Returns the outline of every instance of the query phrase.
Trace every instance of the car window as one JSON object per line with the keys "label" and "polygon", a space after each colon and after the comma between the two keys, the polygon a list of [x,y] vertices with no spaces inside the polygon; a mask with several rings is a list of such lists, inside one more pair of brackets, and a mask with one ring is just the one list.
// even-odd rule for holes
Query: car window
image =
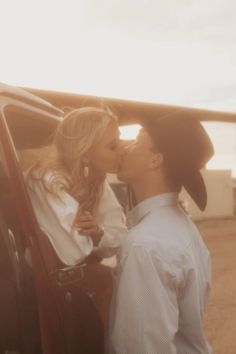
{"label": "car window", "polygon": [[50,115],[47,116],[46,112],[34,111],[12,105],[6,107],[4,111],[4,115],[9,129],[16,149],[31,149],[38,148],[43,145],[50,143],[52,136],[56,126],[56,122],[50,119]]}

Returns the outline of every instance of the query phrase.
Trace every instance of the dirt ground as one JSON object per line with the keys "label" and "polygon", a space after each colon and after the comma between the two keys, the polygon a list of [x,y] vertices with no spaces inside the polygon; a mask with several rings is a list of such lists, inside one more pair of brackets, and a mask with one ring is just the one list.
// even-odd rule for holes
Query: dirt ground
{"label": "dirt ground", "polygon": [[213,349],[213,354],[236,354],[236,218],[232,219],[211,220],[198,222],[197,225],[201,232],[205,242],[211,254],[212,260],[212,290],[207,309],[205,320],[205,331],[207,338]]}

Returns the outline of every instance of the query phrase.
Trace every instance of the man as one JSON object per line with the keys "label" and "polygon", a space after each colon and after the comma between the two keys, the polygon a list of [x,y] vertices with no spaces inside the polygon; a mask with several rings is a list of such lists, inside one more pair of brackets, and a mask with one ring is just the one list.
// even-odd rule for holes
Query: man
{"label": "man", "polygon": [[200,123],[181,111],[156,121],[146,120],[136,142],[129,147],[124,155],[118,177],[132,186],[137,204],[131,212],[128,218],[131,228],[121,248],[115,275],[115,285],[111,316],[109,349],[111,354],[181,354],[210,353],[211,349],[204,337],[202,323],[202,318],[210,287],[210,260],[209,253],[196,227],[178,204],[178,195],[183,185],[201,210],[205,209],[207,199],[205,186],[199,170],[203,167],[213,154],[213,148],[208,136]]}

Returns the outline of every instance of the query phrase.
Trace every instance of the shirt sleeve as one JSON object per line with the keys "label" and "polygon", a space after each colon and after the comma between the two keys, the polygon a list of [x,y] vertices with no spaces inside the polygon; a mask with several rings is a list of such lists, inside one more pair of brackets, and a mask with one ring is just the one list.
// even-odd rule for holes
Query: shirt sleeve
{"label": "shirt sleeve", "polygon": [[62,262],[67,265],[74,265],[84,260],[92,251],[93,247],[93,243],[90,237],[81,235],[79,234],[78,230],[73,228],[73,222],[79,206],[76,200],[62,189],[58,191],[58,196],[55,195],[46,190],[41,181],[28,179],[28,189],[35,214],[40,227],[48,237],[57,255]]}
{"label": "shirt sleeve", "polygon": [[97,247],[94,247],[94,251],[98,256],[102,257],[108,257],[112,256],[117,253],[123,239],[127,233],[126,220],[123,210],[116,197],[108,182],[106,180],[104,186],[104,191],[102,197],[98,207],[98,219],[100,219],[99,225],[104,229],[104,234],[99,243]]}
{"label": "shirt sleeve", "polygon": [[128,354],[145,353],[154,354],[158,353],[175,354],[176,350],[174,339],[178,326],[178,310],[176,294],[174,282],[174,277],[167,265],[163,264],[160,260],[153,258],[149,252],[140,246],[134,246],[120,266],[120,272],[118,272],[118,277],[112,306],[109,348],[109,354]]}
{"label": "shirt sleeve", "polygon": [[73,199],[70,195],[63,191],[60,191],[60,199],[51,194],[46,193],[45,198],[55,217],[60,227],[62,232],[59,234],[55,234],[51,236],[53,239],[53,243],[59,256],[65,263],[69,265],[73,265],[82,261],[92,252],[93,247],[93,243],[90,237],[88,236],[81,235],[78,230],[73,227],[74,220],[77,212],[78,206],[77,202]]}

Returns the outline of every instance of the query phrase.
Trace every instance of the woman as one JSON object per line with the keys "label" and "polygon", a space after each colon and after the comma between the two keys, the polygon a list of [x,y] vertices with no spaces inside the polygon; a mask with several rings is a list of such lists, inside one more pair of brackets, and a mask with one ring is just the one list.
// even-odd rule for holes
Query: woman
{"label": "woman", "polygon": [[115,254],[126,231],[123,211],[106,179],[106,173],[117,173],[120,158],[119,149],[119,133],[117,119],[112,113],[99,108],[86,107],[84,108],[76,109],[68,113],[58,127],[52,145],[46,148],[43,156],[30,170],[27,175],[27,181],[29,193],[36,216],[41,228],[47,236],[61,262],[71,266],[84,261],[92,253],[102,258],[111,256]]}
{"label": "woman", "polygon": [[[116,253],[126,232],[125,220],[123,211],[106,179],[106,173],[114,173],[118,171],[120,159],[119,134],[117,119],[112,113],[99,108],[87,107],[71,111],[64,118],[57,128],[52,144],[44,149],[41,158],[27,173],[26,178],[29,193],[38,223],[52,246],[59,262],[59,269],[66,265],[73,266],[80,263],[89,263],[93,254],[96,258],[110,257]],[[81,287],[91,294],[95,293],[94,302],[107,329],[108,314],[111,294],[111,274],[100,264],[91,264],[83,267],[85,274]],[[79,338],[74,325],[73,338]],[[86,312],[82,304],[83,309],[79,310],[77,318],[81,317],[81,310]],[[86,328],[92,328],[91,319]],[[84,328],[79,333],[89,332]],[[85,347],[91,341],[86,340]],[[81,342],[77,345],[81,347]]]}

